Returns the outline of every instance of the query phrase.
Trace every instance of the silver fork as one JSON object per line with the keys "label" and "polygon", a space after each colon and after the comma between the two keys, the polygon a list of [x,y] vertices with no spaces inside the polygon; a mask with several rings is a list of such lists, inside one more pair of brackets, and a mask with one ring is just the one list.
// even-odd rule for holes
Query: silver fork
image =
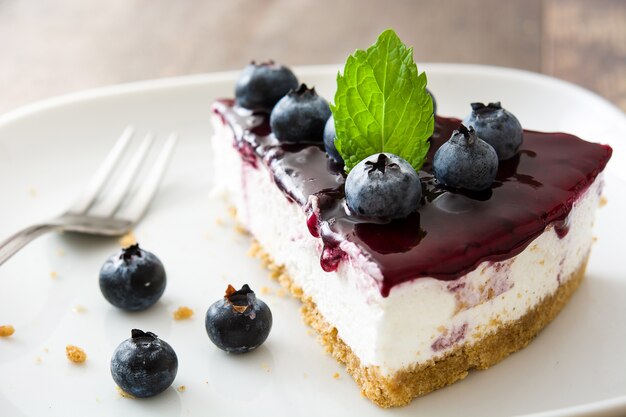
{"label": "silver fork", "polygon": [[[0,265],[35,238],[49,231],[68,231],[94,235],[117,236],[127,233],[142,217],[155,194],[177,142],[177,134],[172,132],[166,141],[135,194],[128,196],[128,202],[120,211],[120,206],[136,181],[136,175],[144,163],[154,139],[154,134],[148,133],[138,147],[128,164],[123,167],[119,167],[121,159],[129,145],[134,134],[133,126],[129,126],[124,131],[110,152],[73,205],[65,213],[48,221],[30,226],[14,234],[0,244]],[[105,186],[111,178],[110,192],[104,192]]]}

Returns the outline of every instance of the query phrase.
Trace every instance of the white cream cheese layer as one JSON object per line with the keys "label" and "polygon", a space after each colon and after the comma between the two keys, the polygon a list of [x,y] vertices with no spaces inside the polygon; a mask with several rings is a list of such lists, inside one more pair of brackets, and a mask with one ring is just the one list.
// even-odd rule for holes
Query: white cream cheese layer
{"label": "white cream cheese layer", "polygon": [[476,341],[503,323],[518,319],[545,297],[554,293],[560,284],[579,268],[591,249],[594,214],[599,202],[601,175],[576,202],[569,216],[570,230],[561,240],[551,225],[520,254],[502,262],[484,262],[471,272],[453,281],[445,281],[424,277],[393,287],[388,297],[381,296],[377,283],[383,277],[377,266],[352,243],[346,241],[340,246],[349,256],[342,261],[336,272],[324,272],[320,266],[321,240],[310,235],[306,223],[306,216],[301,207],[287,199],[274,183],[270,173],[261,162],[256,168],[243,162],[233,144],[233,132],[217,117],[213,117],[215,133],[213,140],[215,174],[214,183],[216,192],[227,195],[237,210],[239,219],[277,263],[284,265],[291,278],[316,304],[319,311],[329,323],[337,328],[338,334],[359,358],[363,366],[378,366],[382,374],[390,375],[406,367],[432,359],[463,343]]}

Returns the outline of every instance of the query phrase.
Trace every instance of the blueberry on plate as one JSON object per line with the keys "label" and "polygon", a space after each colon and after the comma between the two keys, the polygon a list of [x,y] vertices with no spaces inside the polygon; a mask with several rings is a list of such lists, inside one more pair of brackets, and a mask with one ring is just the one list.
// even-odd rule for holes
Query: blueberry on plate
{"label": "blueberry on plate", "polygon": [[235,92],[236,104],[242,107],[253,110],[261,110],[269,112],[280,99],[290,91],[298,87],[298,81],[296,77],[290,69],[271,61],[258,64],[254,62],[245,67],[236,83]]}
{"label": "blueberry on plate", "polygon": [[453,188],[479,192],[490,188],[496,176],[498,168],[498,158],[496,152],[492,146],[479,138],[471,126],[468,130],[462,123],[458,130],[454,131],[450,139],[441,146],[436,152],[433,159],[433,169],[435,177],[441,184]]}
{"label": "blueberry on plate", "polygon": [[138,243],[123,249],[106,260],[100,271],[99,278],[99,283],[102,294],[111,304],[122,309],[132,311],[138,311],[146,309],[156,303],[162,295],[166,286],[166,273],[161,261],[153,254],[140,248]]}
{"label": "blueberry on plate", "polygon": [[172,347],[152,332],[144,332],[137,329],[132,329],[130,338],[122,342],[113,353],[110,366],[112,377],[116,384],[125,392],[139,398],[145,398],[155,396],[171,386],[177,374],[178,364],[177,356]]}
{"label": "blueberry on plate", "polygon": [[517,152],[523,140],[523,131],[520,122],[513,114],[501,107],[500,102],[486,104],[480,103],[471,103],[472,110],[471,114],[464,119],[463,124],[468,127],[473,127],[478,137],[491,145],[495,150],[498,156],[499,160],[506,160],[512,158]]}
{"label": "blueberry on plate", "polygon": [[240,290],[236,290],[229,284],[225,296],[211,305],[206,314],[205,325],[208,336],[217,347],[227,352],[234,353],[244,353],[256,349],[268,338],[272,325],[272,314],[267,304],[256,298],[255,294],[246,283]]}
{"label": "blueberry on plate", "polygon": [[270,117],[270,126],[274,134],[279,141],[290,142],[315,142],[322,143],[324,130],[331,113],[329,105],[327,101],[316,93],[315,88],[309,89],[305,84],[301,84],[297,89],[291,91],[278,102],[272,111]]}
{"label": "blueberry on plate", "polygon": [[401,157],[388,153],[381,153],[372,155],[358,163],[348,174],[345,184],[345,190],[346,202],[350,211],[358,215],[372,218],[389,219],[403,218],[417,210],[422,194],[422,188],[419,176],[412,166]]}
{"label": "blueberry on plate", "polygon": [[339,163],[343,164],[343,159],[336,148],[335,143],[336,134],[335,130],[334,119],[333,115],[331,114],[325,125],[323,133],[323,140],[325,149],[328,155],[335,161]]}

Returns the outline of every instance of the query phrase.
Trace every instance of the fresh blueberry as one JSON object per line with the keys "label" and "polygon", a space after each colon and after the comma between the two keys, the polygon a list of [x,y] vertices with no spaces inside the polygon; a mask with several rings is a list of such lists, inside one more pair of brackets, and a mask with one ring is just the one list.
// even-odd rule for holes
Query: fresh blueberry
{"label": "fresh blueberry", "polygon": [[100,271],[99,280],[100,289],[105,298],[113,305],[125,310],[138,311],[146,309],[158,301],[166,288],[166,275],[164,267],[158,258],[153,254],[140,248],[138,243],[123,249],[106,260]]}
{"label": "fresh blueberry", "polygon": [[277,139],[281,141],[292,142],[322,142],[326,123],[331,114],[330,108],[328,102],[317,94],[314,88],[310,89],[303,83],[296,90],[292,90],[278,102],[272,111],[270,117],[270,126]]}
{"label": "fresh blueberry", "polygon": [[498,169],[498,157],[493,147],[478,137],[472,126],[468,130],[462,123],[458,130],[454,131],[450,139],[446,142],[436,151],[433,161],[433,168],[436,179],[445,186],[472,191],[482,191],[491,187]]}
{"label": "fresh blueberry", "polygon": [[345,184],[346,203],[352,212],[365,217],[387,219],[403,218],[417,210],[422,194],[422,188],[419,176],[412,166],[405,160],[398,156],[388,153],[380,153],[372,155],[358,163],[348,174]]}
{"label": "fresh blueberry", "polygon": [[267,339],[272,326],[272,315],[268,306],[262,301],[256,298],[255,294],[246,283],[238,292],[229,284],[225,296],[211,305],[206,314],[205,325],[208,336],[217,347],[227,352],[234,353],[244,353],[256,349]]}
{"label": "fresh blueberry", "polygon": [[143,398],[155,396],[171,386],[177,374],[178,364],[177,355],[168,343],[160,339],[154,333],[133,329],[130,338],[122,342],[116,349],[113,354],[110,367],[113,380],[123,391],[139,398]]}
{"label": "fresh blueberry", "polygon": [[478,137],[491,145],[495,150],[498,156],[499,160],[506,160],[512,158],[517,152],[523,140],[523,131],[520,122],[513,114],[501,107],[500,102],[486,104],[480,103],[471,103],[472,110],[471,114],[464,119],[463,124],[469,127],[473,127]]}
{"label": "fresh blueberry", "polygon": [[323,134],[323,138],[325,149],[328,155],[335,161],[339,163],[343,164],[343,159],[336,148],[335,143],[335,137],[336,139],[334,120],[332,113],[326,123]]}
{"label": "fresh blueberry", "polygon": [[261,110],[269,112],[280,99],[291,90],[298,88],[298,81],[296,77],[290,69],[270,61],[265,63],[257,64],[253,62],[244,69],[236,83],[235,90],[236,104],[247,109],[257,110]]}

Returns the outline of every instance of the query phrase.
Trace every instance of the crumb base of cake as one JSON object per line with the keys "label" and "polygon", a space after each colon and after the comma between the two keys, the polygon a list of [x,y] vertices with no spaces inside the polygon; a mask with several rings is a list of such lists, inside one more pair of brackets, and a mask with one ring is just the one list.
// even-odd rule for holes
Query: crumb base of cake
{"label": "crumb base of cake", "polygon": [[390,376],[383,375],[376,366],[362,366],[359,359],[338,335],[337,329],[326,321],[311,298],[300,287],[295,284],[284,267],[273,262],[272,258],[254,239],[249,254],[260,259],[263,266],[269,269],[271,278],[277,281],[302,303],[301,311],[304,321],[318,333],[320,342],[334,358],[345,365],[348,373],[355,379],[361,390],[362,394],[380,407],[387,408],[406,405],[416,398],[465,378],[471,369],[486,369],[498,363],[511,354],[527,346],[532,339],[548,324],[553,320],[566,304],[580,284],[584,276],[588,258],[583,259],[580,265],[558,288],[554,293],[546,297],[516,321],[504,323],[478,341],[460,346],[435,359],[407,367]]}

